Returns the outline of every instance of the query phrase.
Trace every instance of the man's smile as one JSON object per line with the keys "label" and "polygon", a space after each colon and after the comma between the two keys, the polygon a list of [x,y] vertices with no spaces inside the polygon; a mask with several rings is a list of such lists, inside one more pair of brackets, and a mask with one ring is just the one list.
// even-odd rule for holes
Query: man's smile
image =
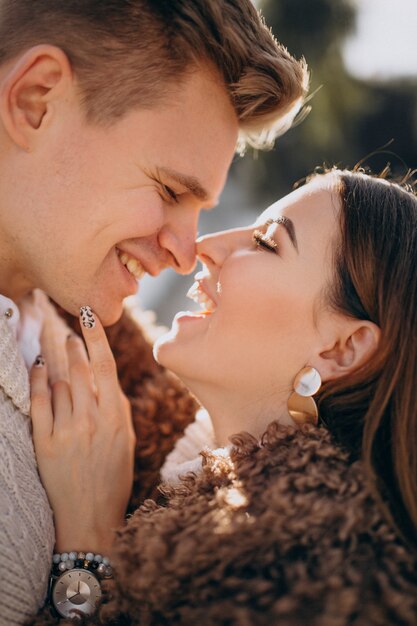
{"label": "man's smile", "polygon": [[116,248],[117,253],[121,262],[132,275],[138,280],[142,279],[146,272],[145,268],[143,266],[140,261],[131,255],[126,252]]}

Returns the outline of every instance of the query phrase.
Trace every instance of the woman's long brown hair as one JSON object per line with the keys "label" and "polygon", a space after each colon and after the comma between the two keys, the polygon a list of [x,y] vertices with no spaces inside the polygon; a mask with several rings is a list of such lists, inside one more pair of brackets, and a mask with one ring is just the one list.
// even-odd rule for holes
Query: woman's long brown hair
{"label": "woman's long brown hair", "polygon": [[379,502],[407,540],[417,547],[417,198],[414,192],[395,183],[358,172],[342,171],[339,176],[341,205],[340,216],[341,239],[335,253],[336,278],[330,290],[330,303],[336,310],[358,319],[371,320],[381,328],[381,338],[377,350],[370,361],[347,377],[326,383],[318,399],[321,419],[341,444],[351,452],[353,458],[362,458],[374,485]]}

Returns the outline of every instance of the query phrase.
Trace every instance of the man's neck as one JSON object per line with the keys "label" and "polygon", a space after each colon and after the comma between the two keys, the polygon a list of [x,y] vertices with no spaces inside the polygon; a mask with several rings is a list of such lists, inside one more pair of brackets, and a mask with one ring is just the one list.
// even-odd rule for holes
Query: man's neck
{"label": "man's neck", "polygon": [[10,299],[17,304],[27,295],[33,290],[33,288],[16,263],[11,258],[3,248],[0,257],[0,294]]}

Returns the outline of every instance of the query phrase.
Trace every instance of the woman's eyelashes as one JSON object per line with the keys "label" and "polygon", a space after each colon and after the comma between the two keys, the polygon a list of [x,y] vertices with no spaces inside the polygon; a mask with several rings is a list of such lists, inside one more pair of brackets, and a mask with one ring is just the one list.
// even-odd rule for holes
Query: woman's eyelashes
{"label": "woman's eyelashes", "polygon": [[268,235],[257,229],[252,233],[252,239],[258,249],[262,248],[275,253],[278,253],[278,246],[277,242],[270,237]]}

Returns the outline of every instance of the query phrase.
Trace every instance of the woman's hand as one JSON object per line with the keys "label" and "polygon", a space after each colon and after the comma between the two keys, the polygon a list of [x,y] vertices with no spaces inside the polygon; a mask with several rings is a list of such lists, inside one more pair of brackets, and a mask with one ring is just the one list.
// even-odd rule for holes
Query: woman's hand
{"label": "woman's hand", "polygon": [[57,551],[89,551],[109,555],[113,543],[114,529],[122,524],[132,486],[133,476],[135,436],[131,420],[130,405],[119,386],[115,362],[101,323],[89,310],[84,307],[81,326],[88,352],[88,356],[81,339],[74,334],[67,339],[70,382],[61,381],[54,384],[50,392],[48,388],[47,366],[40,357],[31,372],[31,411],[33,426],[33,438],[40,476],[47,493],[55,518]]}

